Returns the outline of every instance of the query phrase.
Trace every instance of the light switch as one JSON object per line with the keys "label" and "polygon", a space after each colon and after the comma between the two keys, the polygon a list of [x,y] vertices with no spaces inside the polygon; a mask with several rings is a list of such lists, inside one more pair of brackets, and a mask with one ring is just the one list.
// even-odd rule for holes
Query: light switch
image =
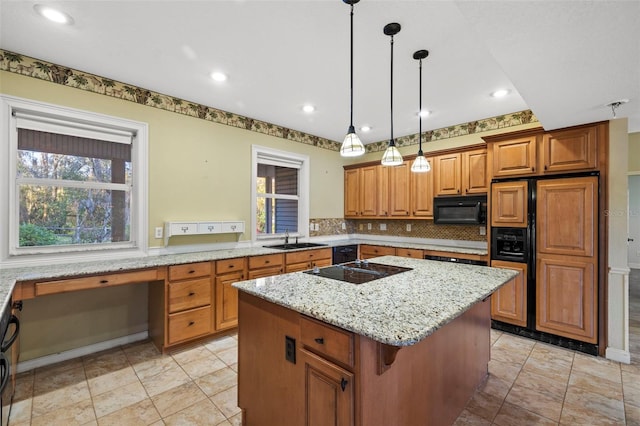
{"label": "light switch", "polygon": [[407,232],[411,232],[411,224],[406,224],[406,230]]}
{"label": "light switch", "polygon": [[370,230],[372,230],[372,224],[370,223],[367,224],[367,229]]}
{"label": "light switch", "polygon": [[387,227],[385,223],[381,223],[379,226],[379,229],[382,231],[386,231],[387,229]]}

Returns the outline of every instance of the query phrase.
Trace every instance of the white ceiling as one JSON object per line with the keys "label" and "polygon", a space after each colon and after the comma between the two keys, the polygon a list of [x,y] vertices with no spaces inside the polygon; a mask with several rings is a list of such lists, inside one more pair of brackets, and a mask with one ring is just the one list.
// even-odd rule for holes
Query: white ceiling
{"label": "white ceiling", "polygon": [[[631,100],[616,110],[618,117],[629,117],[629,132],[640,132],[640,1],[457,1],[361,0],[354,8],[354,123],[357,129],[365,123],[374,127],[370,133],[357,132],[365,143],[390,139],[390,38],[381,32],[385,24],[398,21],[403,27],[394,42],[394,137],[418,133],[418,63],[411,55],[422,48],[431,51],[423,66],[423,107],[434,113],[422,122],[425,131],[531,108],[546,130],[613,118],[609,103],[622,99]],[[341,142],[349,124],[349,7],[340,0],[94,1],[40,1],[58,7],[74,17],[75,25],[62,27],[44,20],[32,10],[37,2],[0,0],[0,48],[166,94]],[[208,77],[212,70],[222,70],[230,76],[226,83],[216,83]],[[499,88],[511,89],[510,96],[493,100],[488,94]],[[300,110],[304,103],[316,105],[316,113],[306,114]]]}

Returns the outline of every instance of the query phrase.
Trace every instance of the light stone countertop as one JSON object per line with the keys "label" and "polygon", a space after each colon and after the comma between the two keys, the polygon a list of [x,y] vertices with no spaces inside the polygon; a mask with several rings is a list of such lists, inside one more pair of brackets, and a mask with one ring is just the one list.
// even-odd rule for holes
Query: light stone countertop
{"label": "light stone countertop", "polygon": [[391,256],[384,256],[368,260],[372,262],[411,268],[412,270],[358,285],[300,272],[239,282],[232,285],[240,290],[338,327],[392,346],[407,346],[417,343],[460,315],[476,303],[483,300],[518,274],[513,270]]}
{"label": "light stone countertop", "polygon": [[397,247],[444,251],[459,253],[487,255],[487,250],[473,248],[441,245],[382,241],[365,239],[341,239],[330,241],[319,241],[327,244],[328,246],[294,250],[281,250],[259,246],[255,247],[246,247],[173,254],[137,257],[122,259],[59,263],[13,267],[4,266],[0,271],[0,310],[4,309],[8,302],[16,282],[29,280],[50,279],[65,277],[117,272],[121,271],[205,261],[226,259],[296,251],[354,244],[370,244]]}

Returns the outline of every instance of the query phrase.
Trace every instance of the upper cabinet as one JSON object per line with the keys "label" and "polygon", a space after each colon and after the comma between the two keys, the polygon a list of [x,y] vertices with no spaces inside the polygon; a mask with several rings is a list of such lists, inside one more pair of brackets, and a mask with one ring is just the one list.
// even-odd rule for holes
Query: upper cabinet
{"label": "upper cabinet", "polygon": [[410,190],[411,209],[412,217],[417,218],[433,218],[433,169],[434,165],[433,158],[426,158],[432,168],[432,172],[420,173],[411,173],[410,180],[411,192]]}
{"label": "upper cabinet", "polygon": [[493,158],[492,167],[493,178],[532,175],[536,173],[537,151],[538,135],[528,135],[530,136],[517,137],[510,140],[499,141],[492,144],[492,154]]}
{"label": "upper cabinet", "polygon": [[344,205],[344,213],[345,217],[357,218],[364,217],[373,217],[377,216],[379,207],[378,198],[379,191],[378,186],[378,166],[373,165],[360,168],[349,169],[345,170]]}
{"label": "upper cabinet", "polygon": [[434,192],[434,196],[453,195],[462,195],[484,193],[488,193],[487,152],[485,148],[472,150],[441,155],[434,158],[433,166]]}
{"label": "upper cabinet", "polygon": [[409,217],[411,211],[410,198],[410,171],[411,163],[408,161],[404,161],[403,164],[397,166],[389,167],[389,216],[403,218]]}
{"label": "upper cabinet", "polygon": [[606,140],[607,124],[604,122],[550,131],[546,132],[539,128],[506,134],[490,136],[484,138],[488,145],[489,155],[491,166],[492,178],[501,178],[533,176],[557,173],[579,172],[599,169],[604,156],[604,143],[597,142]]}
{"label": "upper cabinet", "polygon": [[572,129],[547,132],[543,135],[542,142],[542,168],[544,173],[553,172],[562,172],[594,169],[598,166],[597,149],[597,137],[598,135],[596,126],[591,126]]}
{"label": "upper cabinet", "polygon": [[528,186],[527,181],[508,181],[506,182],[500,182],[492,184],[491,197],[491,226],[496,227],[526,227],[528,223],[528,208],[527,204],[528,196]]}

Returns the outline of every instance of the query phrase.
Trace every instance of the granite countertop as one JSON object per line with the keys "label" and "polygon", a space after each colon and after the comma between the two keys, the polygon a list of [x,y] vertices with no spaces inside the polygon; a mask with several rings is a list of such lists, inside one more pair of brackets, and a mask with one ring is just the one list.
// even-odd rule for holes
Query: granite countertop
{"label": "granite countertop", "polygon": [[107,273],[153,267],[205,261],[226,259],[314,249],[353,244],[372,244],[397,247],[444,251],[459,253],[487,255],[487,250],[459,246],[449,246],[434,244],[425,244],[382,241],[365,239],[341,239],[329,241],[319,241],[328,244],[325,246],[292,250],[282,250],[257,246],[247,246],[236,248],[172,254],[155,255],[118,259],[58,263],[17,267],[4,266],[0,271],[0,309],[7,304],[14,286],[17,281],[59,278],[63,277]]}
{"label": "granite countertop", "polygon": [[240,290],[322,321],[392,346],[407,346],[417,343],[460,315],[473,305],[489,296],[505,283],[517,275],[516,271],[481,266],[405,258],[393,256],[384,256],[368,260],[377,263],[411,268],[413,270],[357,285],[300,272],[239,282],[232,285]]}

